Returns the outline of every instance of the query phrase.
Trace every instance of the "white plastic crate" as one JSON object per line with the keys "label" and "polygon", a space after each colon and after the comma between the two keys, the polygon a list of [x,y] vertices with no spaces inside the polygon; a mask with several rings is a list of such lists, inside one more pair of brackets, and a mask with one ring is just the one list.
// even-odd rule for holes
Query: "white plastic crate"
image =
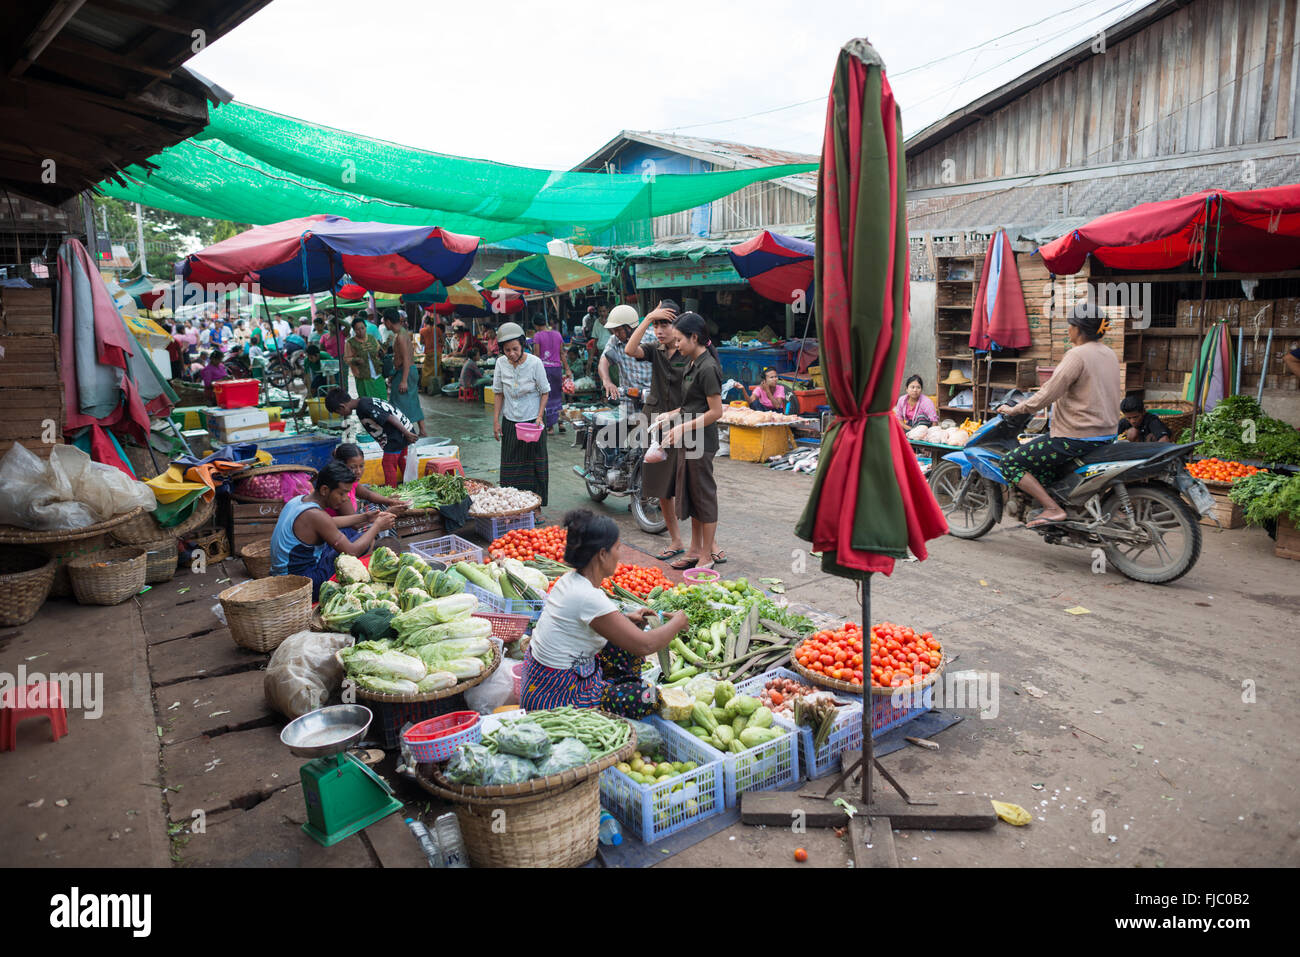
{"label": "white plastic crate", "polygon": [[[774,722],[798,732],[803,765],[808,777],[814,779],[839,768],[839,756],[844,750],[860,749],[862,741],[862,698],[829,689],[819,689],[833,693],[837,699],[851,703],[838,709],[831,733],[820,748],[814,749],[814,729],[796,727],[792,714],[780,713],[774,716]],[[757,696],[763,691],[767,682],[777,678],[786,678],[814,688],[819,687],[792,671],[779,667],[750,678],[736,686],[739,693]],[[873,732],[874,739],[881,732]]]}
{"label": "white plastic crate", "polygon": [[725,800],[728,808],[737,806],[739,795],[746,791],[769,790],[795,783],[801,779],[800,771],[798,735],[790,728],[774,723],[784,734],[770,742],[739,754],[721,752],[677,725],[665,721],[669,733],[689,740],[706,750],[712,760],[722,760],[725,772],[724,779]]}
{"label": "white plastic crate", "polygon": [[659,753],[664,758],[675,761],[694,761],[700,766],[657,785],[640,785],[615,767],[607,768],[600,776],[601,804],[627,829],[645,844],[653,843],[709,817],[719,814],[725,809],[725,764],[709,753],[709,749],[691,735],[682,736],[672,734],[668,723],[657,717],[650,717],[649,722],[659,729],[664,743]]}
{"label": "white plastic crate", "polygon": [[436,561],[449,567],[456,562],[483,563],[483,549],[456,535],[444,536],[410,544],[410,551],[427,561]]}

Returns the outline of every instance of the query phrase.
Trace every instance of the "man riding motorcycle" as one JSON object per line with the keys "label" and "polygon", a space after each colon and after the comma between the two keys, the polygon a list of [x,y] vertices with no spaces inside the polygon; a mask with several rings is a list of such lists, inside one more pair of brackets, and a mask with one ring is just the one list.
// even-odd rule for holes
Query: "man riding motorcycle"
{"label": "man riding motorcycle", "polygon": [[1064,521],[1068,515],[1045,489],[1070,471],[1075,459],[1116,438],[1115,424],[1120,415],[1121,384],[1119,362],[1113,351],[1099,341],[1108,328],[1108,320],[1098,316],[1095,305],[1090,300],[1078,303],[1068,320],[1071,347],[1044,386],[1028,399],[1013,406],[1001,405],[996,411],[1005,417],[1036,412],[1054,403],[1049,436],[1043,436],[1009,451],[1001,460],[1001,469],[1009,484],[1016,485],[1043,507],[1027,521],[1028,528]]}

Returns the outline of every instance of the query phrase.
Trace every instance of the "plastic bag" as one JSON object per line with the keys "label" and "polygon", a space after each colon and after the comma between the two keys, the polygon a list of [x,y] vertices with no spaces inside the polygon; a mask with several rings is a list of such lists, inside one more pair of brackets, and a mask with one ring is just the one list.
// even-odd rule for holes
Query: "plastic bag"
{"label": "plastic bag", "polygon": [[578,738],[570,737],[561,740],[553,745],[548,756],[537,763],[537,773],[544,777],[587,764],[591,759],[590,749]]}
{"label": "plastic bag", "polygon": [[[627,718],[636,735],[636,749],[643,754],[651,755],[659,753],[663,745],[663,737],[660,731],[650,723]],[[564,740],[558,743],[563,744]]]}
{"label": "plastic bag", "polygon": [[335,654],[353,643],[352,636],[338,633],[303,631],[287,637],[273,653],[264,676],[264,694],[272,708],[291,719],[321,707],[341,686],[344,671]]}
{"label": "plastic bag", "polygon": [[493,767],[494,757],[485,747],[475,744],[465,744],[457,747],[447,765],[445,773],[447,778],[454,782],[474,786],[485,785]]}
{"label": "plastic bag", "polygon": [[118,468],[94,462],[89,455],[74,446],[58,445],[51,451],[49,467],[52,482],[62,501],[74,501],[87,505],[96,516],[96,521],[102,521],[137,507],[152,511],[156,508],[157,501],[151,488],[131,478]]}
{"label": "plastic bag", "polygon": [[507,753],[499,753],[492,758],[490,770],[484,783],[488,785],[506,785],[522,783],[539,776],[537,766],[530,759]]}
{"label": "plastic bag", "polygon": [[94,524],[98,521],[89,507],[76,501],[61,501],[58,490],[51,485],[48,464],[19,443],[15,443],[0,461],[0,524],[33,529],[76,529]]}
{"label": "plastic bag", "polygon": [[544,758],[551,751],[551,744],[547,732],[539,725],[528,722],[506,723],[495,733],[495,741],[498,751],[530,759]]}
{"label": "plastic bag", "polygon": [[[485,680],[464,692],[467,707],[481,714],[488,714],[503,706],[519,703],[514,691],[511,669],[504,661],[505,657],[503,652],[503,663]],[[492,638],[493,643],[502,648],[500,639]]]}

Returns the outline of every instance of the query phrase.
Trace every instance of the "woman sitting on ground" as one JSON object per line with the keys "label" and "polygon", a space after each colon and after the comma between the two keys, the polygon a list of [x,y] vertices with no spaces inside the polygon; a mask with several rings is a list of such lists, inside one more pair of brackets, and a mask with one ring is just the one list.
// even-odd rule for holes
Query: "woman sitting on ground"
{"label": "woman sitting on ground", "polygon": [[919,425],[933,426],[939,422],[938,412],[933,403],[924,393],[923,381],[919,375],[912,375],[907,379],[905,395],[900,396],[894,410],[906,430]]}
{"label": "woman sitting on ground", "polygon": [[584,509],[570,512],[563,518],[567,534],[564,561],[575,569],[558,580],[549,593],[525,655],[519,704],[527,711],[568,706],[600,709],[638,719],[659,709],[659,696],[656,687],[641,682],[642,659],[664,648],[690,624],[682,611],[674,612],[665,624],[643,632],[649,609],[625,615],[600,586],[601,581],[615,572],[618,562],[618,528],[611,519]]}

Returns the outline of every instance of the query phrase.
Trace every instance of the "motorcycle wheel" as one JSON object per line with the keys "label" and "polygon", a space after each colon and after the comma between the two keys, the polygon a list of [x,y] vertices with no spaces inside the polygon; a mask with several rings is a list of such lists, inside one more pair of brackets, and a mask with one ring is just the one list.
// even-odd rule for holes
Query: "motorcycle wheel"
{"label": "motorcycle wheel", "polygon": [[638,493],[633,494],[631,504],[633,515],[640,529],[648,534],[661,534],[666,528],[666,524],[660,504],[657,498],[648,498],[642,496]]}
{"label": "motorcycle wheel", "polygon": [[287,390],[291,374],[289,368],[282,363],[278,363],[267,367],[266,375],[266,381],[269,386],[283,390]]}
{"label": "motorcycle wheel", "polygon": [[930,487],[948,522],[950,535],[963,539],[975,539],[984,535],[994,526],[1001,511],[1001,488],[982,475],[976,475],[967,493],[964,505],[960,509],[954,504],[962,482],[961,468],[954,462],[942,461],[932,467],[929,477]]}
{"label": "motorcycle wheel", "polygon": [[[1202,545],[1201,529],[1197,516],[1178,494],[1164,488],[1149,485],[1127,487],[1137,526],[1148,530],[1149,543],[1141,545],[1118,543],[1104,546],[1107,559],[1125,576],[1133,580],[1153,584],[1167,584],[1186,574],[1198,560]],[[1115,517],[1121,512],[1118,497],[1111,494],[1102,505],[1103,511],[1112,515],[1111,527],[1123,527]]]}

